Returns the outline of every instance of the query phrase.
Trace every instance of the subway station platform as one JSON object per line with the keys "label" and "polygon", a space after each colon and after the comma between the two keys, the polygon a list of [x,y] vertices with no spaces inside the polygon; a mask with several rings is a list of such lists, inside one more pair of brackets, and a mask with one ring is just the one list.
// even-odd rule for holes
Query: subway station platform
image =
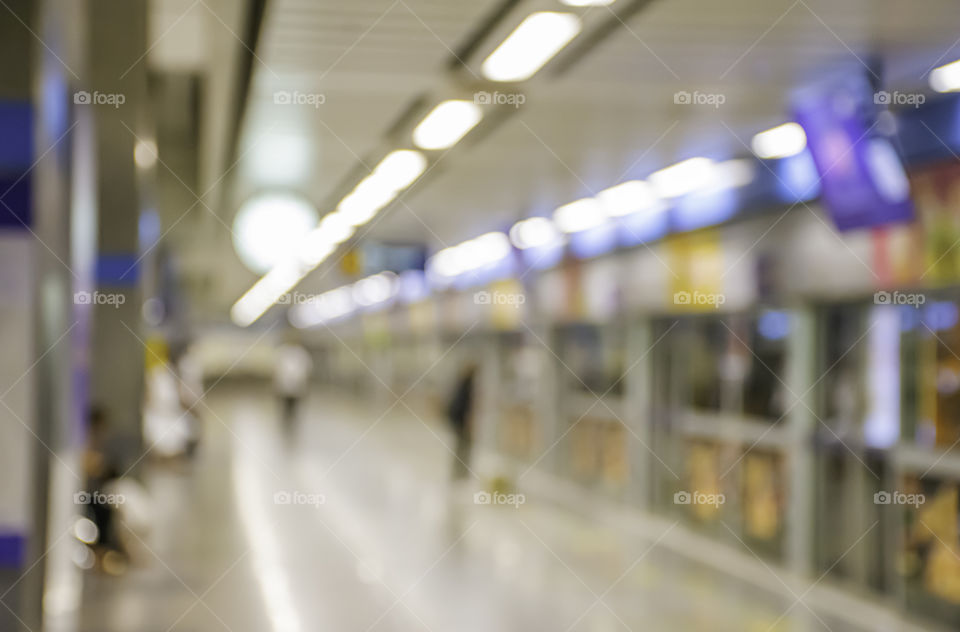
{"label": "subway station platform", "polygon": [[[443,426],[406,408],[360,404],[332,393],[313,395],[294,436],[285,436],[278,422],[277,405],[267,393],[221,385],[203,406],[204,440],[193,463],[150,465],[146,479],[155,518],[150,533],[131,533],[133,564],[121,578],[91,572],[85,582],[81,629],[86,632],[228,630],[232,631],[385,630],[521,631],[708,630],[736,631],[865,630],[876,627],[857,627],[808,601],[811,586],[787,587],[797,598],[766,592],[662,546],[662,539],[679,525],[666,523],[661,539],[645,538],[527,495],[520,506],[474,504],[474,493],[484,488],[478,478],[465,485],[451,484],[452,442]],[[770,569],[770,584],[786,581]]]}

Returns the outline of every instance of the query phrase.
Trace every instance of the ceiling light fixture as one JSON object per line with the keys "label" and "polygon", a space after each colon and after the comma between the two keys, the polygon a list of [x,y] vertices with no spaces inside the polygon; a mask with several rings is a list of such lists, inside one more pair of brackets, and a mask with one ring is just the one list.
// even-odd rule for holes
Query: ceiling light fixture
{"label": "ceiling light fixture", "polygon": [[482,73],[488,79],[494,81],[522,81],[530,78],[552,58],[580,32],[582,24],[579,18],[571,13],[545,11],[532,13],[486,58],[482,65]]}
{"label": "ceiling light fixture", "polygon": [[800,154],[806,147],[806,135],[802,127],[794,122],[789,122],[756,134],[753,138],[751,144],[754,154],[763,159],[778,159]]}
{"label": "ceiling light fixture", "polygon": [[437,105],[421,122],[413,131],[413,141],[419,147],[426,150],[437,150],[451,147],[461,140],[469,131],[479,123],[482,117],[482,109],[471,101],[461,100],[448,100]]}
{"label": "ceiling light fixture", "polygon": [[960,90],[960,60],[935,68],[930,74],[929,79],[930,86],[938,92],[950,92]]}
{"label": "ceiling light fixture", "polygon": [[553,219],[558,228],[565,233],[572,233],[579,232],[602,225],[608,219],[599,201],[594,198],[584,198],[559,207],[554,212]]}

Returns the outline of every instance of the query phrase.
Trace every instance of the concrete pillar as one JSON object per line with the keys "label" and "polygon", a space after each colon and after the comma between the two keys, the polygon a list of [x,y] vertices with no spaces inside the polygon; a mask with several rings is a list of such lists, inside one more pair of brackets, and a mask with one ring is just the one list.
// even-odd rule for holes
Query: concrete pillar
{"label": "concrete pillar", "polygon": [[139,459],[141,448],[141,400],[145,351],[139,329],[141,307],[140,274],[143,267],[138,240],[138,227],[142,203],[134,154],[137,141],[153,135],[146,132],[147,22],[147,4],[145,0],[98,0],[88,4],[89,18],[87,104],[94,121],[97,208],[98,212],[95,292],[92,296],[93,312],[91,385],[91,401],[105,409],[115,434],[124,441],[127,464]]}

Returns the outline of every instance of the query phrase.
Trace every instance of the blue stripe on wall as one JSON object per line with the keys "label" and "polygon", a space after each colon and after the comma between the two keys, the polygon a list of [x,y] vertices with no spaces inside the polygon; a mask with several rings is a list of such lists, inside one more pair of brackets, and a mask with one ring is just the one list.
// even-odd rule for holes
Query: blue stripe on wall
{"label": "blue stripe on wall", "polygon": [[97,258],[96,269],[96,285],[101,286],[118,286],[122,287],[133,286],[137,283],[139,274],[139,267],[136,254],[102,254]]}
{"label": "blue stripe on wall", "polygon": [[26,537],[21,533],[0,533],[0,568],[21,568],[25,562],[26,544]]}
{"label": "blue stripe on wall", "polygon": [[30,179],[27,175],[33,163],[33,126],[32,106],[29,102],[15,101],[0,101],[0,181],[0,229],[15,229],[24,230],[31,225],[31,188]]}

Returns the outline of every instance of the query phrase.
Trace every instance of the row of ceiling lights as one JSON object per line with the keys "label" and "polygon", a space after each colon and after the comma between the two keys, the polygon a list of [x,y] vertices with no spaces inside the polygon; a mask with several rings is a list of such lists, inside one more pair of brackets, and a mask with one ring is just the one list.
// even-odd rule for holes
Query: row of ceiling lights
{"label": "row of ceiling lights", "polygon": [[[231,318],[236,324],[246,327],[255,321],[308,274],[335,252],[340,245],[352,237],[358,227],[368,222],[422,175],[427,165],[427,159],[419,150],[401,149],[389,153],[369,175],[341,200],[334,212],[328,214],[303,241],[296,256],[279,262],[241,297],[231,309]],[[500,82],[528,80],[580,32],[582,24],[578,16],[569,12],[538,11],[527,16],[482,63],[481,71],[486,79]],[[421,150],[434,151],[452,147],[480,122],[484,114],[480,106],[467,100],[446,100],[436,106],[412,132],[413,143]],[[564,4],[578,7],[611,5],[614,0],[560,0]]]}
{"label": "row of ceiling lights", "polygon": [[[592,197],[580,199],[557,208],[551,218],[533,217],[518,222],[509,230],[509,241],[520,250],[561,244],[565,235],[580,232],[600,226],[610,219],[641,212],[656,213],[666,208],[666,200],[695,192],[743,186],[753,179],[752,166],[750,160],[730,160],[718,163],[703,157],[694,157],[655,172],[645,180],[634,180],[615,185]],[[480,269],[507,256],[502,247],[507,241],[507,235],[494,232],[442,250],[429,260],[429,268],[434,277],[442,282],[449,281],[462,274]],[[788,122],[757,134],[752,138],[751,149],[759,159],[781,159],[797,155],[805,150],[807,141],[803,128],[797,122]],[[931,87],[938,92],[960,91],[960,59],[932,70],[928,79]]]}
{"label": "row of ceiling lights", "polygon": [[[402,149],[389,153],[303,240],[296,257],[279,262],[237,301],[230,312],[235,323],[246,328],[354,235],[357,228],[368,222],[424,173],[428,161],[421,151]],[[697,156],[651,174],[647,181],[635,180],[616,185],[591,198],[585,198],[562,206],[553,213],[553,221],[538,216],[518,222],[510,231],[510,241],[520,249],[548,244],[560,238],[561,233],[576,233],[604,223],[607,219],[644,211],[651,212],[664,208],[666,200],[699,190],[742,185],[752,177],[749,163],[737,159],[719,163]],[[528,15],[482,63],[481,71],[488,80],[518,82],[531,77],[581,32],[582,22],[576,14],[565,12],[541,11]],[[413,130],[413,143],[421,150],[433,151],[451,148],[481,121],[484,112],[474,102],[463,100],[446,100],[437,105]],[[490,233],[440,251],[431,258],[432,270],[448,278],[485,266],[509,253],[509,243],[504,233]],[[801,126],[792,121],[753,136],[752,151],[761,159],[785,158],[804,151],[807,139]],[[932,70],[929,80],[932,88],[940,92],[960,91],[960,60]],[[611,5],[615,0],[560,0],[564,5],[581,7]]]}
{"label": "row of ceiling lights", "polygon": [[[556,208],[551,218],[531,217],[515,223],[508,233],[490,232],[437,252],[429,261],[428,269],[434,282],[442,286],[459,276],[498,264],[511,254],[513,246],[522,250],[563,244],[564,235],[583,231],[601,225],[609,219],[641,212],[652,213],[666,208],[667,199],[713,188],[739,186],[747,183],[752,175],[747,160],[734,160],[718,163],[706,158],[692,158],[651,174],[647,181],[633,180],[614,185],[591,198],[584,198]],[[357,310],[384,304],[397,295],[401,279],[390,273],[384,272],[360,281],[328,291],[291,312],[291,322],[299,328],[317,326],[345,317]],[[806,145],[804,132],[796,123],[788,123],[755,135],[753,145],[758,157],[770,159],[787,157],[801,153]]]}

